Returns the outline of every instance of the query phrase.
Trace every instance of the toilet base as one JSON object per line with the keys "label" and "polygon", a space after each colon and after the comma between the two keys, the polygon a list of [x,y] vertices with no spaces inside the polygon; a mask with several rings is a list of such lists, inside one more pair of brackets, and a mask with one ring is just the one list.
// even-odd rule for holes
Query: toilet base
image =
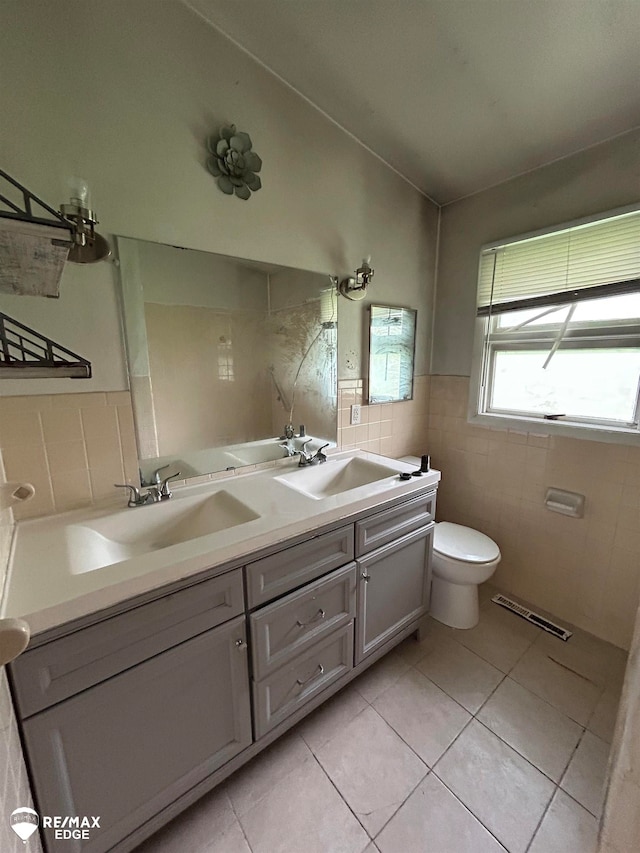
{"label": "toilet base", "polygon": [[438,621],[450,627],[461,629],[467,629],[475,627],[479,621],[478,586],[474,584],[454,584],[433,575],[431,592],[430,615]]}

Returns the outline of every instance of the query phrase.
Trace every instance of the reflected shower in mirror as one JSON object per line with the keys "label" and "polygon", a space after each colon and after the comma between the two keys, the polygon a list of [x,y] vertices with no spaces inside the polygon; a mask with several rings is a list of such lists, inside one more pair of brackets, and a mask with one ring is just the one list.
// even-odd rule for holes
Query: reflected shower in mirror
{"label": "reflected shower in mirror", "polygon": [[[150,482],[156,469],[170,464],[164,475],[180,471],[183,478],[279,459],[291,454],[310,435],[319,444],[337,441],[337,306],[335,282],[327,275],[121,237],[118,241],[124,323],[142,481]],[[300,439],[300,424],[307,433]]]}
{"label": "reflected shower in mirror", "polygon": [[370,344],[369,359],[369,403],[379,403],[409,400],[413,398],[413,386],[416,320],[417,312],[411,309],[397,307],[370,305],[369,340]]}

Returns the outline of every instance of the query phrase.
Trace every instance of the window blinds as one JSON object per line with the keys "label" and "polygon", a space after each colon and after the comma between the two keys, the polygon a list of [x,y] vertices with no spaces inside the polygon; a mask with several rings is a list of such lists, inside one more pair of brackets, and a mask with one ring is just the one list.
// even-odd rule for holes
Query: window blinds
{"label": "window blinds", "polygon": [[573,302],[581,299],[601,297],[640,289],[640,210],[634,210],[547,233],[486,248],[481,253],[478,289],[478,316],[485,316],[510,310]]}

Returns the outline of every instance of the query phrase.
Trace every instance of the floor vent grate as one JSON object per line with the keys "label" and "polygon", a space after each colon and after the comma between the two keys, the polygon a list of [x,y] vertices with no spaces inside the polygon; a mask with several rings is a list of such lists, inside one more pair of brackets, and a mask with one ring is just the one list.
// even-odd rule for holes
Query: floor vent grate
{"label": "floor vent grate", "polygon": [[496,594],[492,599],[492,601],[509,610],[564,641],[566,641],[572,636],[572,632],[559,626],[547,619],[539,615],[520,604],[500,594]]}

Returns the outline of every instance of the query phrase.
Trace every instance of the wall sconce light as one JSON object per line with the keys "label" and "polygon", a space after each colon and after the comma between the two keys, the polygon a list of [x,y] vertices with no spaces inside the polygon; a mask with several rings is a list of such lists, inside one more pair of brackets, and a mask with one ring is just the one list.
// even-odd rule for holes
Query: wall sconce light
{"label": "wall sconce light", "polygon": [[366,295],[366,289],[375,272],[370,265],[371,257],[369,256],[363,259],[361,266],[355,272],[355,277],[349,277],[342,280],[339,286],[340,293],[349,299],[355,301],[362,300]]}
{"label": "wall sconce light", "polygon": [[111,253],[111,249],[107,240],[95,231],[94,227],[98,222],[96,215],[90,206],[89,191],[86,182],[74,180],[75,186],[69,203],[61,205],[60,211],[66,220],[70,222],[72,229],[73,245],[69,251],[67,260],[79,264],[90,264],[106,259]]}

